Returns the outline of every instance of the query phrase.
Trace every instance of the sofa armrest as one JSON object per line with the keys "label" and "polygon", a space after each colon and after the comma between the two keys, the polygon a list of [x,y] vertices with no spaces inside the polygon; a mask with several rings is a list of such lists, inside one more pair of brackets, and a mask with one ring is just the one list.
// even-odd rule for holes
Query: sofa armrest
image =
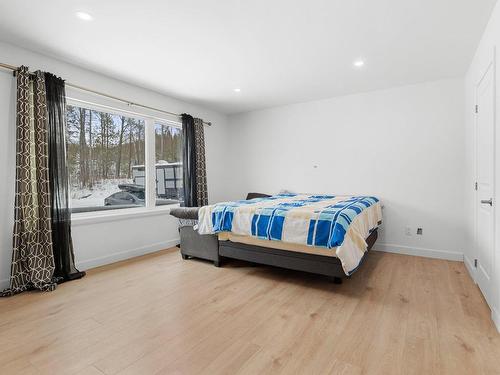
{"label": "sofa armrest", "polygon": [[198,220],[198,215],[199,207],[175,207],[170,210],[170,215],[171,215],[179,219]]}

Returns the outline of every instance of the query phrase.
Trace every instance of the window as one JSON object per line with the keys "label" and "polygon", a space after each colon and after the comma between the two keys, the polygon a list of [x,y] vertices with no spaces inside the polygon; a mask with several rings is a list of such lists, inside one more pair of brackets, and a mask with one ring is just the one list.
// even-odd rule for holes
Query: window
{"label": "window", "polygon": [[155,123],[155,158],[156,180],[156,205],[171,204],[171,200],[182,201],[183,197],[182,181],[183,181],[181,157],[182,158],[181,130],[176,127],[159,123]]}
{"label": "window", "polygon": [[[124,208],[148,207],[177,203],[183,199],[182,187],[181,130],[178,125],[155,121],[153,118],[105,110],[95,107],[71,102],[67,107],[67,155],[70,185],[71,208],[73,213]],[[156,170],[156,178],[151,177],[148,182],[148,171]],[[156,192],[151,194],[151,202],[147,202],[148,190]],[[154,160],[154,166],[146,164],[146,160]],[[147,142],[148,137],[152,140],[154,136],[154,142]]]}

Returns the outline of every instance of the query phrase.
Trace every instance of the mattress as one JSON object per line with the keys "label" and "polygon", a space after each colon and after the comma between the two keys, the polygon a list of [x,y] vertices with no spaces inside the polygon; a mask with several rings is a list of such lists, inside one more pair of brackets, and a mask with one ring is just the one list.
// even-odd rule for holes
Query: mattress
{"label": "mattress", "polygon": [[311,254],[333,257],[336,257],[336,248],[328,249],[320,247],[303,245],[301,244],[288,243],[280,241],[263,240],[251,236],[239,235],[228,232],[222,232],[217,234],[220,241],[228,241],[269,248]]}

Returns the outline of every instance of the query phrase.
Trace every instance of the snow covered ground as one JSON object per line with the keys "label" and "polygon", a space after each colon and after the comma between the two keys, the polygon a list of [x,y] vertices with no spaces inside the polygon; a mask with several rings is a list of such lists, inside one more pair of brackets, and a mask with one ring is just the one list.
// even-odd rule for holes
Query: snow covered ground
{"label": "snow covered ground", "polygon": [[107,179],[96,183],[92,189],[81,189],[77,187],[72,187],[71,192],[71,208],[92,207],[99,207],[104,206],[104,199],[119,191],[118,184],[133,183],[132,179]]}

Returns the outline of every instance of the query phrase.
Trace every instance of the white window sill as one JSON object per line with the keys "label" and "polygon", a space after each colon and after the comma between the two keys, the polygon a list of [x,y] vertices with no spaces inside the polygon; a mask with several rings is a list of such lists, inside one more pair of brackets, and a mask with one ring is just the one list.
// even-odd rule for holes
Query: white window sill
{"label": "white window sill", "polygon": [[71,215],[72,226],[90,225],[93,224],[107,222],[135,219],[143,217],[148,217],[162,215],[168,215],[171,208],[178,207],[181,205],[177,203],[169,205],[147,208],[146,207],[121,209],[105,211],[100,211],[80,213],[75,213]]}

